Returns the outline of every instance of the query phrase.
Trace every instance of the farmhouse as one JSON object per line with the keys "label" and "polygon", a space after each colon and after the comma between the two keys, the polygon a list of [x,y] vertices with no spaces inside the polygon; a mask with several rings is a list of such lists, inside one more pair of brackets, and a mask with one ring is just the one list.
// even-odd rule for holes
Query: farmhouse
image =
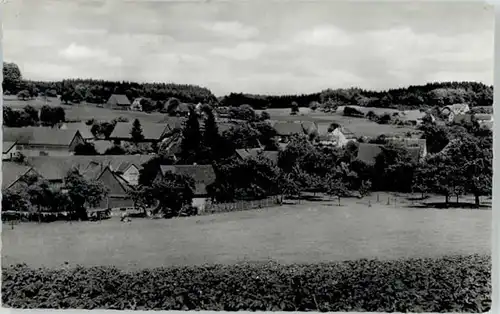
{"label": "farmhouse", "polygon": [[118,110],[129,110],[131,105],[130,101],[125,94],[112,94],[108,100],[105,106],[106,108]]}
{"label": "farmhouse", "polygon": [[357,141],[355,135],[348,129],[341,126],[338,126],[332,129],[329,125],[325,124],[319,126],[320,133],[315,143],[319,145],[325,146],[344,147],[348,143]]}
{"label": "farmhouse", "polygon": [[469,112],[470,108],[468,104],[454,104],[452,105],[446,106],[442,108],[440,113],[447,121],[451,122],[453,121],[455,116],[461,114],[465,114]]}
{"label": "farmhouse", "polygon": [[8,142],[17,142],[16,150],[26,156],[70,156],[74,154],[74,150],[77,145],[85,142],[78,130],[64,130],[55,128],[43,127],[34,127],[10,128],[4,127],[3,132],[4,140]]}
{"label": "farmhouse", "polygon": [[[144,143],[157,143],[161,141],[170,131],[168,125],[157,123],[141,122],[142,133],[144,138],[141,142]],[[115,126],[113,131],[109,137],[109,140],[116,142],[131,142],[132,138],[131,131],[134,123],[126,122],[118,122]]]}
{"label": "farmhouse", "polygon": [[17,142],[15,141],[3,141],[3,152],[2,159],[3,161],[7,161],[12,160],[12,158],[16,155],[17,151]]}
{"label": "farmhouse", "polygon": [[[384,145],[368,143],[359,143],[358,150],[357,159],[369,165],[374,165],[376,161],[376,157],[383,151]],[[420,162],[421,158],[422,151],[420,147],[406,147],[411,156],[414,162]]]}
{"label": "farmhouse", "polygon": [[142,105],[141,102],[144,98],[143,97],[139,97],[139,98],[134,99],[130,107],[130,110],[135,111],[143,111]]}
{"label": "farmhouse", "polygon": [[69,171],[73,169],[77,170],[86,179],[99,181],[107,188],[108,192],[106,199],[101,202],[100,208],[109,208],[132,207],[134,202],[129,198],[128,192],[138,184],[139,170],[144,162],[148,161],[153,156],[145,155],[126,155],[122,156],[72,156],[68,158],[56,157],[29,157],[27,163],[38,173],[55,187],[62,188],[65,184],[65,178]]}
{"label": "farmhouse", "polygon": [[357,159],[367,164],[371,165],[375,164],[376,158],[382,151],[382,149],[383,145],[378,144],[364,143],[360,143],[358,147],[358,150]]}
{"label": "farmhouse", "polygon": [[150,155],[119,155],[101,156],[72,156],[67,158],[57,157],[28,157],[26,162],[30,165],[42,176],[54,185],[61,186],[64,184],[64,179],[70,169],[76,169],[83,175],[93,178],[100,174],[107,167],[116,175],[132,186],[137,185],[139,173],[139,170],[144,162],[149,160],[154,157]]}
{"label": "farmhouse", "polygon": [[181,117],[177,117],[167,116],[158,122],[158,124],[164,124],[167,126],[168,130],[172,132],[172,131],[180,129],[182,129],[183,126],[186,120],[186,118]]}
{"label": "farmhouse", "polygon": [[279,152],[277,151],[267,151],[260,148],[255,148],[251,149],[237,149],[236,152],[236,156],[241,159],[244,159],[252,157],[255,158],[259,156],[265,157],[275,164],[277,165]]}
{"label": "farmhouse", "polygon": [[192,104],[184,103],[180,103],[174,110],[174,112],[177,116],[182,117],[188,117],[190,112],[190,109],[195,109],[195,106]]}
{"label": "farmhouse", "polygon": [[2,191],[11,189],[15,189],[21,183],[21,179],[31,175],[38,175],[38,173],[30,166],[20,164],[12,162],[2,162]]}
{"label": "farmhouse", "polygon": [[94,136],[91,131],[91,126],[87,125],[86,124],[82,122],[77,122],[71,123],[67,122],[69,123],[63,123],[60,127],[60,129],[65,130],[78,130],[83,139],[88,142],[92,142],[94,140]]}
{"label": "farmhouse", "polygon": [[310,135],[318,132],[318,127],[315,123],[307,121],[289,121],[285,122],[279,121],[268,121],[271,125],[276,131],[280,142],[288,142],[292,136],[297,135]]}
{"label": "farmhouse", "polygon": [[210,165],[162,165],[156,179],[160,181],[165,173],[170,172],[181,174],[189,176],[193,178],[195,182],[195,188],[193,202],[193,206],[197,207],[202,211],[209,200],[208,195],[207,186],[215,182],[216,176],[213,167]]}

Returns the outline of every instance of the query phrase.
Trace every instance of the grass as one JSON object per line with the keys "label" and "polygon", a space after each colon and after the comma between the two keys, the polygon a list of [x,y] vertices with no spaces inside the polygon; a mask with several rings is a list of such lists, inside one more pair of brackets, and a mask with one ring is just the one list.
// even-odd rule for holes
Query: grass
{"label": "grass", "polygon": [[[285,121],[298,121],[296,120],[316,122],[320,130],[326,130],[333,121],[347,128],[354,133],[357,137],[361,136],[376,137],[383,134],[390,135],[398,135],[417,131],[414,127],[407,126],[403,127],[394,125],[382,125],[364,118],[359,118],[344,116],[341,111],[333,113],[325,113],[318,110],[312,111],[308,108],[300,108],[300,111],[298,115],[290,115],[290,108],[265,109],[270,115],[272,120]],[[391,110],[390,109],[378,108],[365,108],[370,110],[375,109],[379,113]]]}
{"label": "grass", "polygon": [[16,109],[25,107],[30,105],[38,109],[45,105],[54,106],[62,106],[65,110],[67,120],[77,120],[86,121],[93,118],[97,120],[106,121],[110,121],[119,117],[125,117],[132,121],[137,118],[142,121],[155,123],[161,121],[165,116],[165,114],[157,113],[152,113],[150,114],[142,112],[113,110],[105,108],[100,108],[93,104],[87,104],[67,105],[63,103],[62,104],[58,98],[48,98],[47,102],[41,97],[35,99],[24,101],[13,98],[8,96],[4,96],[4,106],[8,106]]}
{"label": "grass", "polygon": [[[367,119],[361,118],[346,117],[339,113],[325,113],[318,110],[313,111],[308,108],[300,108],[300,113],[297,115],[290,115],[290,109],[286,108],[266,109],[273,120],[288,121],[300,120],[316,122],[321,130],[326,130],[331,123],[335,122],[340,124],[347,128],[357,136],[377,137],[382,134],[391,134],[396,135],[416,131],[411,127],[401,127],[393,125],[381,125]],[[44,105],[55,106],[61,106],[65,109],[66,115],[66,119],[86,121],[93,118],[103,121],[110,121],[119,117],[125,117],[132,121],[137,118],[142,121],[156,123],[162,120],[166,114],[156,113],[148,113],[132,111],[122,111],[96,107],[96,104],[90,104],[66,105],[56,98],[48,98],[47,102],[41,97],[26,101],[22,101],[12,96],[4,96],[4,105],[14,108],[21,108],[30,105],[36,108],[40,108]]]}
{"label": "grass", "polygon": [[311,263],[369,258],[390,259],[413,257],[433,257],[458,254],[490,254],[491,210],[433,209],[408,208],[405,204],[386,205],[386,198],[381,198],[379,203],[372,201],[372,208],[366,205],[366,200],[348,199],[342,200],[342,206],[337,206],[337,201],[304,202],[298,205],[287,205],[265,209],[168,220],[137,219],[130,223],[121,223],[117,217],[106,221],[74,223],[60,222],[45,224],[27,223],[16,225],[13,230],[8,226],[4,226],[2,234],[2,262],[5,266],[20,263],[26,263],[31,266],[59,267],[65,262],[87,266],[102,265],[113,265],[126,269],[179,265],[196,265],[206,263],[216,263],[231,264],[246,261],[258,262],[272,260],[282,263]]}

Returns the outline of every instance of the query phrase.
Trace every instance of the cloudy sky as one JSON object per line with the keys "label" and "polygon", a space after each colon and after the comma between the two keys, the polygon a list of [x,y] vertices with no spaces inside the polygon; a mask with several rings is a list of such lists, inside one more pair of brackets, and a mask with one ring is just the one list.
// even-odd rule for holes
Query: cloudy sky
{"label": "cloudy sky", "polygon": [[117,80],[154,81],[198,84],[209,88],[218,96],[231,92],[277,94],[317,92],[323,89],[356,86],[369,89],[380,89],[445,80],[469,80],[493,84],[493,57],[494,9],[479,2],[442,2],[410,3],[321,1],[317,2],[270,2],[254,1],[242,2],[144,1],[11,0],[3,7],[3,46],[4,60],[18,63],[26,79],[49,80],[78,77]]}

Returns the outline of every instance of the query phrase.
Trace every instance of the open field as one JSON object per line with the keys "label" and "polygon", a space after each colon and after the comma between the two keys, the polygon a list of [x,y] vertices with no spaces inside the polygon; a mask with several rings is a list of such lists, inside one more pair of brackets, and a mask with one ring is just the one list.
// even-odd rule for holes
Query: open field
{"label": "open field", "polygon": [[490,254],[491,222],[491,210],[435,209],[409,208],[402,204],[396,206],[386,205],[386,198],[378,203],[374,202],[372,207],[366,206],[366,200],[348,199],[342,200],[342,206],[338,206],[336,201],[307,202],[297,205],[287,205],[259,210],[166,220],[137,219],[130,223],[123,223],[116,219],[99,222],[85,222],[77,223],[59,222],[47,224],[25,223],[16,225],[13,231],[8,225],[4,225],[2,235],[3,249],[2,264],[7,265],[25,262],[31,266],[60,267],[65,261],[70,264],[97,265],[113,265],[127,269],[175,265],[195,265],[205,263],[218,263],[231,264],[243,261],[263,261],[272,260],[282,263],[307,263],[372,258],[389,259],[409,257],[428,257],[458,254]]}
{"label": "open field", "polygon": [[[363,118],[346,117],[338,113],[325,113],[318,111],[312,111],[308,108],[300,108],[300,113],[297,115],[290,115],[290,109],[271,109],[265,110],[271,114],[271,119],[283,121],[294,121],[299,120],[316,122],[320,128],[326,129],[333,121],[347,128],[357,136],[362,136],[375,137],[382,134],[405,134],[416,130],[411,127],[401,127],[393,125],[381,125]],[[85,121],[94,118],[98,120],[109,121],[119,117],[126,117],[131,121],[137,118],[143,121],[156,123],[162,120],[166,114],[156,113],[148,113],[132,111],[122,111],[99,108],[94,104],[86,104],[70,105],[62,104],[58,98],[49,98],[47,102],[42,98],[25,101],[18,100],[10,96],[4,96],[4,106],[9,106],[13,108],[22,108],[28,105],[39,108],[46,104],[50,106],[62,106],[65,110],[67,120],[80,120]]]}
{"label": "open field", "polygon": [[[320,129],[327,129],[330,124],[334,122],[339,124],[347,128],[357,136],[377,137],[382,134],[400,135],[409,132],[414,132],[417,130],[413,127],[407,126],[402,127],[394,125],[382,125],[364,118],[360,118],[344,116],[341,111],[333,113],[325,113],[318,110],[312,111],[308,108],[300,108],[300,111],[298,115],[290,115],[290,108],[279,108],[277,109],[269,109],[265,110],[270,114],[272,120],[285,121],[307,121],[316,122]],[[377,108],[379,111],[384,112],[389,109]],[[374,108],[366,108],[370,110]]]}
{"label": "open field", "polygon": [[68,105],[61,103],[59,99],[55,98],[49,98],[47,102],[42,98],[25,101],[10,99],[4,97],[4,106],[8,106],[14,108],[23,108],[28,105],[30,105],[36,108],[40,108],[44,105],[55,106],[61,106],[65,109],[66,115],[66,119],[73,120],[80,120],[85,121],[93,118],[97,120],[110,121],[119,117],[125,117],[132,121],[132,120],[137,118],[143,121],[156,123],[162,120],[165,116],[165,114],[157,113],[148,113],[133,111],[123,111],[100,108],[93,104],[83,104]]}

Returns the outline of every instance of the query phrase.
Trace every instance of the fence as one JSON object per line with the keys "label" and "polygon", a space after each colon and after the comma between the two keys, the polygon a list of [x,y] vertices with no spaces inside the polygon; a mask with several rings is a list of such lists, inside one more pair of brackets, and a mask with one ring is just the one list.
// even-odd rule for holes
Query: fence
{"label": "fence", "polygon": [[[72,212],[39,212],[17,211],[3,211],[1,217],[2,215],[2,221],[29,221],[52,222],[62,220],[73,220],[77,218],[76,213]],[[109,209],[100,209],[98,210],[88,210],[87,212],[89,220],[99,220],[106,219],[110,218],[111,210]]]}
{"label": "fence", "polygon": [[230,212],[235,211],[241,211],[253,209],[260,208],[270,207],[278,205],[280,198],[277,196],[273,196],[268,198],[260,200],[242,201],[227,203],[220,203],[208,204],[202,209],[197,213],[200,215],[208,215],[218,213]]}

